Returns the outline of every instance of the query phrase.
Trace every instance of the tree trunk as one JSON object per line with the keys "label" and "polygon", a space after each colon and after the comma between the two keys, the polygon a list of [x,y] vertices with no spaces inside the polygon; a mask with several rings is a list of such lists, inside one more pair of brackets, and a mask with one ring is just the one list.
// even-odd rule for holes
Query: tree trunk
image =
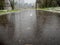
{"label": "tree trunk", "polygon": [[11,10],[11,5],[9,0],[5,0],[5,5],[4,9],[9,10]]}

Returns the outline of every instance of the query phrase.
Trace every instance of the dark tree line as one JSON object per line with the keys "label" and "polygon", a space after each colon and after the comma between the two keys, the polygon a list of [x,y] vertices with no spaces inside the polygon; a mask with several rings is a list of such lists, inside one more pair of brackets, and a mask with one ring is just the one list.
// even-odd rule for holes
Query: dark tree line
{"label": "dark tree line", "polygon": [[[8,8],[8,6],[9,5],[9,7],[13,8],[12,9],[13,11],[14,8],[14,4],[15,6],[14,1],[15,0],[8,0],[9,1],[7,2],[7,0],[1,0],[0,1],[0,10],[2,10],[7,6]],[[10,4],[11,5],[8,4],[6,4],[6,3],[11,3]],[[5,2],[5,1],[6,1],[6,2]]]}
{"label": "dark tree line", "polygon": [[60,0],[37,0],[37,3],[40,8],[49,7],[56,7],[60,6]]}
{"label": "dark tree line", "polygon": [[60,7],[60,0],[57,0],[57,3]]}
{"label": "dark tree line", "polygon": [[4,9],[4,4],[5,6],[4,0],[0,0],[0,10]]}
{"label": "dark tree line", "polygon": [[[60,6],[60,0],[36,0],[37,2],[36,3],[36,7],[38,3],[38,7],[42,8],[47,7],[56,7]],[[6,2],[5,1],[5,0],[0,0],[0,11],[2,8],[3,10]],[[9,1],[8,4],[10,1],[10,6],[13,10],[15,5],[15,4],[14,0],[7,0]]]}

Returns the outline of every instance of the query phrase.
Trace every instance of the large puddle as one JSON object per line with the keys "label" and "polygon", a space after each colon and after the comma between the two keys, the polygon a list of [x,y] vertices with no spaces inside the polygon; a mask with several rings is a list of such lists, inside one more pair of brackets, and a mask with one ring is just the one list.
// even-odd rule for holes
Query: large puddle
{"label": "large puddle", "polygon": [[33,10],[25,10],[25,11],[14,13],[6,15],[4,15],[0,16],[0,43],[3,45],[2,43],[4,43],[6,45],[60,45],[60,15],[59,14],[55,14],[50,12],[39,11]]}

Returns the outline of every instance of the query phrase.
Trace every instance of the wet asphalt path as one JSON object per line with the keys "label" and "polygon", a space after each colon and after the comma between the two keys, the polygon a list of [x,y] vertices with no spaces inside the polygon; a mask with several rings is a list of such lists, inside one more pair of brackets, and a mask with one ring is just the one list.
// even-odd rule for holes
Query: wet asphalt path
{"label": "wet asphalt path", "polygon": [[[46,13],[38,11],[37,13],[36,10],[26,10],[19,13],[18,13],[18,18],[17,15],[15,16],[16,17],[16,33],[15,33],[15,36],[18,39],[18,37],[20,42],[22,42],[27,44],[30,44],[30,43],[34,45],[60,45],[59,41],[60,42],[60,16],[58,14],[53,14],[53,13],[50,14],[50,13],[47,13],[47,16]],[[17,22],[19,22],[17,23]],[[17,33],[17,32],[19,32]],[[46,15],[46,16],[45,15]],[[18,30],[18,31],[17,31]],[[20,36],[19,36],[20,35]]]}
{"label": "wet asphalt path", "polygon": [[[41,11],[31,10],[25,10],[20,12],[14,13],[7,15],[0,16],[0,37],[1,35],[0,40],[4,39],[3,40],[4,42],[8,44],[6,45],[25,45],[29,44],[34,45],[60,45],[60,14],[49,13]],[[5,23],[2,23],[3,22]]]}

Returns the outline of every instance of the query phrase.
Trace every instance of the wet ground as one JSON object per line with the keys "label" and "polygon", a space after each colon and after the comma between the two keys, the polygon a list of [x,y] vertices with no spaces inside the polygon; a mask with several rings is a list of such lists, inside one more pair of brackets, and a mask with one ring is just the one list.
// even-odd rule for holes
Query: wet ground
{"label": "wet ground", "polygon": [[0,45],[60,45],[60,14],[56,14],[54,13],[41,11],[31,10],[23,10],[25,11],[10,14],[6,15],[4,15],[0,16]]}

